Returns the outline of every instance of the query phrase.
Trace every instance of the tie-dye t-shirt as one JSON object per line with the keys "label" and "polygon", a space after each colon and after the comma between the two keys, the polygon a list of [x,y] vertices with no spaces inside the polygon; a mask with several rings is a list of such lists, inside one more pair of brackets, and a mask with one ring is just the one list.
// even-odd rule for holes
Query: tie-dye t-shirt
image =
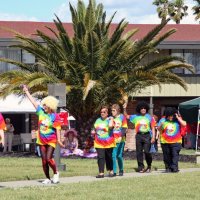
{"label": "tie-dye t-shirt", "polygon": [[0,130],[5,130],[6,129],[6,125],[3,117],[1,113],[0,114]]}
{"label": "tie-dye t-shirt", "polygon": [[171,121],[167,120],[164,116],[164,118],[161,118],[158,124],[158,127],[160,127],[160,141],[162,144],[169,143],[182,143],[181,128],[181,126],[179,122],[177,121]]}
{"label": "tie-dye t-shirt", "polygon": [[111,130],[109,128],[109,119],[106,119],[98,118],[95,123],[94,126],[96,132],[95,136],[94,145],[95,148],[111,148],[116,146],[113,134]]}
{"label": "tie-dye t-shirt", "polygon": [[136,133],[141,132],[141,133],[145,133],[150,132],[152,127],[155,127],[156,123],[155,119],[149,114],[142,115],[140,114],[136,114],[134,115],[130,115],[130,119],[129,117],[130,122],[134,124]]}
{"label": "tie-dye t-shirt", "polygon": [[3,130],[6,130],[6,127],[4,119],[1,113],[0,114],[0,144],[3,142],[2,137],[3,139],[3,134],[4,134]]}
{"label": "tie-dye t-shirt", "polygon": [[115,140],[116,143],[120,143],[121,141],[125,141],[125,137],[122,137],[122,128],[127,128],[127,121],[126,117],[122,114],[121,114],[116,117],[114,117],[114,125],[113,132]]}
{"label": "tie-dye t-shirt", "polygon": [[49,114],[45,113],[43,108],[40,106],[39,105],[36,111],[36,115],[37,114],[39,118],[38,121],[38,126],[39,128],[37,137],[37,141],[36,143],[40,145],[49,145],[55,148],[56,147],[57,139],[56,130],[60,130],[61,128],[61,121],[58,115],[59,114],[53,113]]}

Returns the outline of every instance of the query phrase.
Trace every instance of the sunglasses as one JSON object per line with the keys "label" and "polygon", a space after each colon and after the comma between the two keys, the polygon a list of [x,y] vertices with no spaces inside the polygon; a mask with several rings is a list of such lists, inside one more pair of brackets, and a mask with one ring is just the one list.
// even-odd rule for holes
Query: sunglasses
{"label": "sunglasses", "polygon": [[106,111],[102,111],[101,113],[108,113]]}

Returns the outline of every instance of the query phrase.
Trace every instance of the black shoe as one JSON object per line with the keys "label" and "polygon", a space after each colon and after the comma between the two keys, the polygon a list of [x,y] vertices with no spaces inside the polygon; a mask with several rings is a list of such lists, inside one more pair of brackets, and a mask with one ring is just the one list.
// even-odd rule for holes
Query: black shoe
{"label": "black shoe", "polygon": [[138,170],[139,173],[144,173],[146,171],[143,169]]}
{"label": "black shoe", "polygon": [[119,174],[119,176],[123,176],[123,171],[120,171]]}
{"label": "black shoe", "polygon": [[115,177],[117,175],[114,173],[109,173],[108,177]]}
{"label": "black shoe", "polygon": [[100,175],[100,174],[95,177],[97,178],[104,178],[104,174]]}
{"label": "black shoe", "polygon": [[172,173],[178,173],[180,171],[177,169],[172,169]]}
{"label": "black shoe", "polygon": [[147,167],[144,171],[146,173],[151,173],[151,167]]}

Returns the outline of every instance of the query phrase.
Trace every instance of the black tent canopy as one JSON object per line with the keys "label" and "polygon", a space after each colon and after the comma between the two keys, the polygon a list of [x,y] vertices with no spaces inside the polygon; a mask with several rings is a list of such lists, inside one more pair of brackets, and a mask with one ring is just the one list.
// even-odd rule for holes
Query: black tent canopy
{"label": "black tent canopy", "polygon": [[196,136],[197,134],[196,141],[196,151],[198,148],[198,136],[199,130],[200,114],[200,97],[198,98],[196,98],[189,101],[184,102],[179,104],[179,111],[183,119],[188,123],[197,123],[197,129]]}
{"label": "black tent canopy", "polygon": [[200,97],[198,98],[196,98],[192,100],[184,102],[179,104],[179,111],[182,116],[182,117],[186,122],[190,123],[194,123],[198,121],[200,105]]}

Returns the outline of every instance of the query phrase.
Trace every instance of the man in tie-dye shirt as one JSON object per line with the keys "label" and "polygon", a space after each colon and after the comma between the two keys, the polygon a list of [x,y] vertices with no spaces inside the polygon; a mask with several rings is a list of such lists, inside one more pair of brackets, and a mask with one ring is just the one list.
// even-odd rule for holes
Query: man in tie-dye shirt
{"label": "man in tie-dye shirt", "polygon": [[163,160],[165,164],[166,172],[179,172],[178,167],[179,153],[181,149],[182,143],[182,141],[183,131],[186,126],[186,122],[182,119],[180,115],[178,115],[176,109],[171,107],[167,107],[165,110],[165,116],[161,118],[158,124],[158,128],[160,132],[160,138],[161,146],[163,153]]}
{"label": "man in tie-dye shirt", "polygon": [[[136,153],[138,165],[138,172],[142,173],[147,172],[151,172],[152,156],[150,152],[150,150],[151,144],[155,142],[155,128],[156,122],[154,118],[149,114],[148,115],[149,106],[147,103],[142,101],[138,103],[136,107],[136,112],[139,114],[129,115],[127,114],[126,109],[127,104],[123,104],[124,109],[124,113],[126,117],[130,120],[130,122],[134,124],[135,129],[136,133]],[[146,170],[144,167],[143,158],[143,150],[144,152],[147,165],[147,166]]]}

